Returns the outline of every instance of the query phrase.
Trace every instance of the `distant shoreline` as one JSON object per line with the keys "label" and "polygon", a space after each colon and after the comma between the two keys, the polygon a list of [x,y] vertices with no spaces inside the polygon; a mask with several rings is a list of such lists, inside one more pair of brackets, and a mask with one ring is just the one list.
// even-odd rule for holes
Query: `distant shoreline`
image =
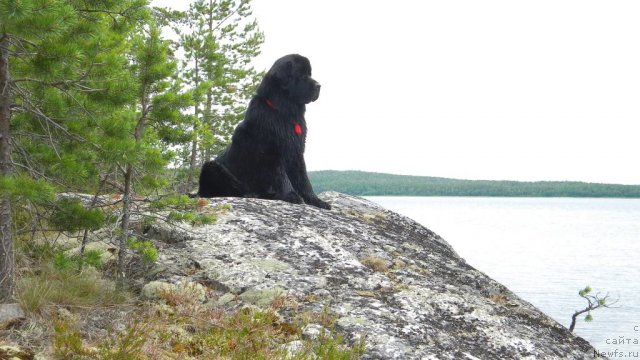
{"label": "distant shoreline", "polygon": [[420,176],[398,175],[358,171],[341,171],[327,170],[308,172],[311,182],[316,192],[335,191],[358,196],[439,196],[462,197],[509,197],[610,198],[624,198],[635,199],[640,198],[640,185],[605,184],[567,181],[540,181],[532,182],[452,179],[446,178]]}

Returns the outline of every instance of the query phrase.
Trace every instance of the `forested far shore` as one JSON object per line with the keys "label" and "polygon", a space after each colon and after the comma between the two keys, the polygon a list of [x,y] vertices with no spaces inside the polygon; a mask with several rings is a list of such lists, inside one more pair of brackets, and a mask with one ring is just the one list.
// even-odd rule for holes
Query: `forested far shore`
{"label": "forested far shore", "polygon": [[564,181],[542,181],[530,182],[479,180],[468,180],[421,176],[411,176],[355,171],[315,171],[308,173],[315,192],[336,191],[352,195],[367,196],[478,196],[501,197],[583,197],[614,198],[640,198],[640,185],[630,185],[608,184]]}

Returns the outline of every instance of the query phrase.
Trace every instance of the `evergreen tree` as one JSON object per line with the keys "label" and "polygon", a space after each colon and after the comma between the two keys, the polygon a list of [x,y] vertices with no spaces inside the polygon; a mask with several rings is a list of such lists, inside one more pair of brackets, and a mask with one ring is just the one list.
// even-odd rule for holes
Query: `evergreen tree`
{"label": "evergreen tree", "polygon": [[118,285],[122,287],[125,275],[124,262],[126,247],[130,236],[131,207],[134,199],[136,179],[140,191],[153,191],[165,184],[164,169],[173,156],[173,152],[161,141],[162,135],[168,133],[167,129],[180,128],[180,123],[184,118],[180,111],[189,106],[192,95],[187,92],[182,92],[180,83],[176,78],[177,65],[170,48],[170,41],[161,39],[161,32],[151,18],[148,23],[141,26],[131,40],[131,73],[137,84],[136,103],[119,115],[118,126],[113,128],[118,134],[110,133],[108,137],[113,139],[112,147],[117,156],[112,157],[123,171],[123,188],[121,228],[122,232],[119,243],[118,274]]}
{"label": "evergreen tree", "polygon": [[577,317],[585,313],[587,313],[584,319],[587,323],[593,320],[593,315],[592,317],[591,312],[601,308],[608,308],[612,307],[616,302],[617,304],[618,299],[611,301],[608,293],[603,298],[599,293],[595,295],[591,295],[592,289],[590,286],[586,286],[585,288],[579,291],[578,295],[587,301],[587,305],[584,309],[575,311],[571,318],[571,322],[569,328],[569,332],[574,332],[577,320]]}
{"label": "evergreen tree", "polygon": [[123,71],[122,43],[147,1],[138,0],[90,2],[77,0],[7,0],[0,2],[0,187],[2,191],[0,215],[0,301],[11,300],[14,290],[14,274],[12,209],[19,204],[52,204],[61,209],[75,207],[70,202],[53,202],[55,192],[89,188],[97,182],[99,172],[95,161],[101,149],[97,141],[97,124],[127,102],[130,84]]}
{"label": "evergreen tree", "polygon": [[174,28],[180,35],[180,45],[185,50],[184,77],[195,91],[195,104],[191,127],[191,146],[183,149],[183,157],[188,169],[186,184],[187,192],[192,188],[194,176],[198,169],[198,163],[209,158],[228,144],[233,130],[238,122],[242,119],[248,100],[253,93],[261,75],[251,67],[250,61],[259,54],[259,49],[264,40],[262,33],[258,30],[256,21],[251,18],[250,0],[195,0]]}
{"label": "evergreen tree", "polygon": [[[145,0],[99,1],[73,0],[0,0],[0,275],[0,301],[11,300],[14,290],[14,271],[13,246],[16,230],[16,213],[20,214],[19,233],[29,230],[33,234],[47,230],[75,231],[94,229],[103,225],[107,218],[100,211],[89,209],[77,199],[60,196],[60,192],[89,192],[95,195],[89,207],[95,205],[99,194],[112,188],[123,194],[122,209],[117,220],[121,229],[120,238],[119,279],[124,280],[123,257],[130,234],[130,223],[135,199],[157,190],[166,183],[167,165],[174,160],[174,150],[181,151],[180,159],[190,165],[191,186],[197,162],[228,142],[232,129],[241,118],[248,99],[257,83],[257,73],[248,65],[263,40],[251,15],[248,0],[195,1],[188,13],[155,11],[160,23],[179,15],[181,22],[195,30],[188,34],[181,29],[181,43],[187,57],[184,76],[188,84],[181,83],[169,42],[163,39]],[[192,104],[193,114],[185,114],[185,109]]]}
{"label": "evergreen tree", "polygon": [[[11,100],[9,91],[10,87],[9,58],[9,39],[7,33],[3,32],[0,39],[0,89],[2,89],[0,93],[0,171],[1,181],[4,183],[8,177],[12,175],[11,153],[10,132],[10,112]],[[10,194],[6,191],[7,186],[3,184],[0,189],[3,189],[0,200],[0,301],[4,302],[11,299],[14,293],[14,255],[12,233],[12,226]]]}

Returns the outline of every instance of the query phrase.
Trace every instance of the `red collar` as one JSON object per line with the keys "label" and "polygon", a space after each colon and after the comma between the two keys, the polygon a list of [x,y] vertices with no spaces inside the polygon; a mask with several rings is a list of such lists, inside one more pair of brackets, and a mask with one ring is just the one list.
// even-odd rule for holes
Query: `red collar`
{"label": "red collar", "polygon": [[[298,122],[294,121],[292,121],[293,129],[294,129],[294,133],[299,136],[301,135],[303,131],[301,126]],[[277,111],[277,109],[274,105],[272,101],[271,102],[268,98],[264,98],[264,101],[266,105],[270,108],[275,111]]]}
{"label": "red collar", "polygon": [[265,104],[270,108],[273,110],[277,110],[273,103],[270,100],[266,98],[264,98]]}

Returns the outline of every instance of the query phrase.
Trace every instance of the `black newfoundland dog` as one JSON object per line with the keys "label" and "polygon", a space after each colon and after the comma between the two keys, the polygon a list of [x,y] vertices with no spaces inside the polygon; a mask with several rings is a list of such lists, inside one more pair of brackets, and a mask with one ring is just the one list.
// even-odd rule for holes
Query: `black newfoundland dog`
{"label": "black newfoundland dog", "polygon": [[301,55],[294,54],[279,58],[265,76],[249,105],[244,119],[235,129],[230,146],[214,160],[206,162],[203,166],[200,174],[198,196],[203,197],[249,197],[282,200],[292,203],[304,203],[325,209],[330,209],[330,205],[318,198],[314,192],[308,178],[304,159],[305,141],[307,133],[305,118],[305,105],[319,98],[320,84],[311,78],[311,68],[309,60]]}

